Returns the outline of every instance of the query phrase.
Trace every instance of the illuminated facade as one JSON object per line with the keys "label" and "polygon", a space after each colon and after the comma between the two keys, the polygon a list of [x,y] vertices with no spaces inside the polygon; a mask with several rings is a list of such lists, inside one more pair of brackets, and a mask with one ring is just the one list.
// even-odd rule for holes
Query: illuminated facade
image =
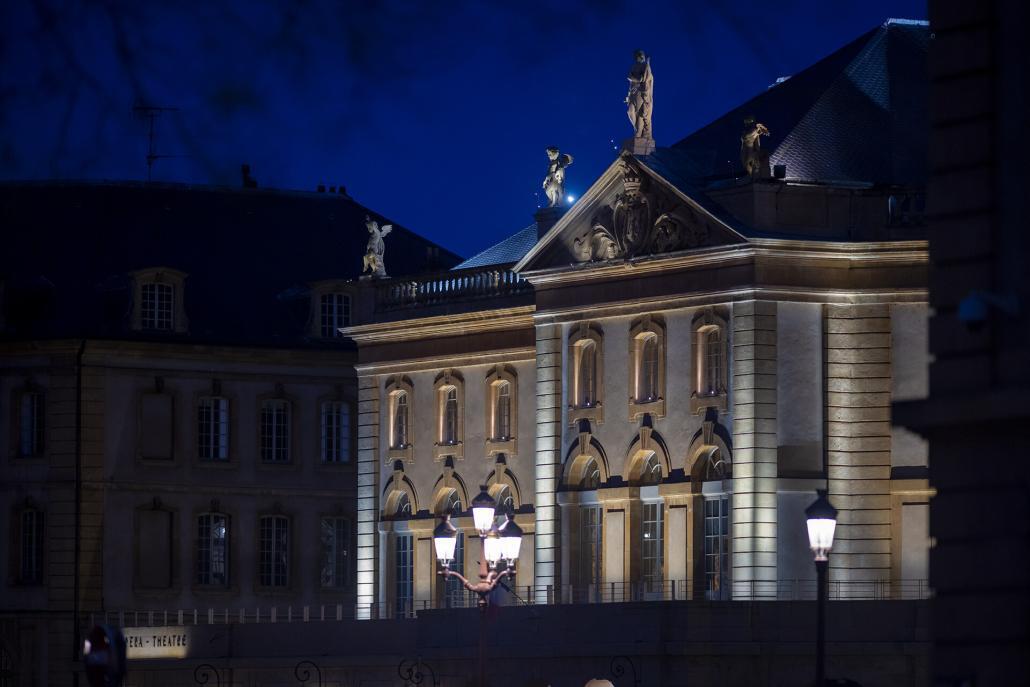
{"label": "illuminated facade", "polygon": [[[830,578],[840,598],[925,598],[929,540],[925,442],[891,423],[891,402],[923,397],[927,392],[926,244],[921,215],[925,134],[914,127],[926,81],[914,76],[911,61],[925,55],[926,24],[893,20],[674,145],[643,156],[623,153],[551,227],[549,215],[447,273],[364,283],[354,325],[344,330],[358,345],[359,427],[358,617],[404,616],[455,601],[435,572],[431,535],[435,517],[449,512],[467,542],[475,537],[468,508],[481,483],[508,499],[528,537],[510,604],[663,599],[811,599],[813,570],[802,523],[816,488],[826,487],[841,513]],[[767,164],[774,176],[738,179],[713,162],[733,155],[739,123],[752,111],[773,129]],[[884,111],[893,115],[894,131],[879,130]],[[497,418],[512,430],[497,438]],[[474,573],[475,559],[464,557],[465,573]]]}

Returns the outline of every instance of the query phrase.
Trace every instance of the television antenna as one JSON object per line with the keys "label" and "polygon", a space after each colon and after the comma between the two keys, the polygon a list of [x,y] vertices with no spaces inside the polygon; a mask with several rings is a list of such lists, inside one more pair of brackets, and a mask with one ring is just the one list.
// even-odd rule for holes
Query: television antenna
{"label": "television antenna", "polygon": [[151,181],[153,166],[157,160],[178,157],[173,155],[163,155],[157,153],[155,137],[155,121],[162,113],[178,111],[178,108],[162,106],[154,106],[139,102],[133,107],[133,111],[148,119],[148,148],[146,157],[147,171],[147,182]]}

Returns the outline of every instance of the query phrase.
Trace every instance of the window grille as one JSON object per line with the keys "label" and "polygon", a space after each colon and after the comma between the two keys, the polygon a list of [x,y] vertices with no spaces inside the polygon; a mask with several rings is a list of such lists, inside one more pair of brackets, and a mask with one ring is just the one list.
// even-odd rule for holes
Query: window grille
{"label": "window grille", "polygon": [[643,507],[641,551],[641,578],[647,591],[660,591],[663,578],[663,503],[644,503]]}
{"label": "window grille", "polygon": [[395,613],[398,618],[407,617],[413,614],[413,539],[411,534],[398,534],[395,538]]}
{"label": "window grille", "polygon": [[346,463],[351,461],[351,407],[349,403],[342,401],[324,402],[321,407],[321,458],[324,463]]}
{"label": "window grille", "polygon": [[602,509],[598,506],[583,507],[580,511],[579,554],[578,576],[581,585],[597,585],[601,582],[602,538]]}
{"label": "window grille", "polygon": [[262,516],[260,526],[260,546],[259,577],[260,585],[268,587],[286,587],[289,583],[289,520],[283,516]]}
{"label": "window grille", "polygon": [[726,599],[730,598],[729,551],[729,498],[724,495],[705,499],[704,546],[706,599]]}
{"label": "window grille", "polygon": [[350,532],[349,521],[342,517],[323,517],[321,521],[321,570],[320,579],[322,588],[330,588],[341,589],[347,587],[348,562],[347,558]]}
{"label": "window grille", "polygon": [[349,295],[341,293],[331,293],[321,295],[321,337],[326,338],[333,338],[343,336],[337,329],[350,326],[351,314],[351,304]]}
{"label": "window grille", "polygon": [[228,399],[220,397],[207,397],[200,399],[198,405],[198,454],[200,459],[214,461],[227,461],[229,457],[229,404]]}
{"label": "window grille", "polygon": [[280,463],[286,463],[290,461],[290,402],[282,399],[271,399],[262,402],[260,427],[261,441],[260,452],[263,462]]}
{"label": "window grille", "polygon": [[170,331],[173,327],[174,289],[172,285],[157,283],[146,283],[141,286],[141,301],[140,318],[141,328],[145,330]]}
{"label": "window grille", "polygon": [[200,585],[229,586],[229,570],[228,565],[229,517],[221,513],[204,513],[197,518],[197,559],[196,582]]}

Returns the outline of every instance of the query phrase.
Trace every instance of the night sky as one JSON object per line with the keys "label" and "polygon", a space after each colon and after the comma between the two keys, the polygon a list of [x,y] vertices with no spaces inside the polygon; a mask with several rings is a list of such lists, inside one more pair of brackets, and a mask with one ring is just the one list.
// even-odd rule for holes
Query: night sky
{"label": "night sky", "polygon": [[576,158],[568,173],[567,192],[578,196],[615,157],[614,144],[632,134],[622,101],[634,48],[649,52],[655,77],[654,134],[659,145],[670,145],[776,81],[805,67],[890,17],[925,19],[925,0],[833,0],[495,3],[411,0],[407,2],[106,0],[24,0],[0,4],[0,179],[146,179],[146,122],[132,112],[135,102],[179,108],[157,119],[157,152],[171,157],[155,162],[154,181],[239,185],[239,164],[248,162],[260,186],[313,191],[317,184],[342,185],[360,202],[463,255],[470,255],[527,225],[543,197],[540,186],[546,169],[545,147],[555,144]]}

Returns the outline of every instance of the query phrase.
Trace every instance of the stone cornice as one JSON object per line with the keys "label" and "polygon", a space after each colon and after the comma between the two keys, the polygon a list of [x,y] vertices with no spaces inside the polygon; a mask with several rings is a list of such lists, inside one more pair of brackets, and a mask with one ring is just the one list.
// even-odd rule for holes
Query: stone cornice
{"label": "stone cornice", "polygon": [[746,244],[734,244],[633,259],[568,265],[554,268],[524,272],[523,276],[535,286],[550,286],[646,275],[697,268],[780,260],[808,266],[870,267],[879,266],[927,265],[929,261],[927,240],[854,243],[762,238],[749,240]]}
{"label": "stone cornice", "polygon": [[780,287],[747,287],[738,289],[698,292],[687,295],[678,295],[636,299],[630,302],[601,303],[590,305],[582,305],[536,312],[533,317],[537,324],[552,323],[637,315],[644,311],[656,313],[661,311],[738,301],[759,300],[851,304],[893,302],[902,303],[925,303],[928,299],[928,289],[883,289],[849,290]]}
{"label": "stone cornice", "polygon": [[533,326],[532,314],[535,310],[535,304],[510,308],[472,310],[467,312],[418,318],[416,309],[412,311],[412,317],[393,321],[350,326],[339,331],[360,345],[377,343],[405,341],[499,331]]}
{"label": "stone cornice", "polygon": [[[535,360],[537,350],[533,347],[522,347],[494,350],[489,353],[459,354],[426,357],[370,363],[360,363],[354,366],[358,376],[405,373],[446,368],[459,368],[474,365],[491,365]],[[533,326],[531,320],[529,326]]]}

